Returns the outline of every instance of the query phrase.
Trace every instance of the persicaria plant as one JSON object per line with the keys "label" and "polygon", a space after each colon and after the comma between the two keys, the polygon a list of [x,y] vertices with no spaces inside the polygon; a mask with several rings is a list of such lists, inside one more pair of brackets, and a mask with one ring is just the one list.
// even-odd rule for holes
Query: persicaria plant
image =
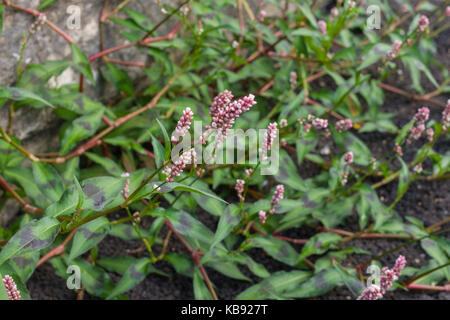
{"label": "persicaria plant", "polygon": [[[70,32],[50,19],[61,1],[40,1],[40,8],[21,6],[13,0],[3,0],[0,9],[4,20],[28,16],[34,19],[23,33],[13,80],[0,86],[0,210],[3,224],[0,230],[0,298],[13,300],[42,298],[40,280],[47,272],[61,280],[61,287],[75,299],[162,299],[174,298],[169,292],[179,299],[291,299],[310,298],[367,300],[409,298],[419,292],[432,299],[448,298],[450,275],[450,219],[448,215],[450,166],[450,84],[448,51],[449,1],[308,1],[191,0],[148,3],[162,13],[159,21],[150,18],[130,1],[100,1],[99,52],[83,52]],[[51,116],[50,139],[35,146],[23,138],[19,124],[32,107]],[[64,41],[72,57],[56,60],[27,62],[26,55],[31,45],[49,38]],[[369,5],[380,5],[379,28],[374,28],[366,10]],[[128,60],[128,51],[145,55],[145,62]],[[118,35],[123,44],[104,40],[110,32]],[[56,85],[69,72],[77,79]],[[162,289],[146,292],[149,283]],[[11,34],[6,25],[2,37],[7,39]],[[98,94],[107,87],[107,95]]]}

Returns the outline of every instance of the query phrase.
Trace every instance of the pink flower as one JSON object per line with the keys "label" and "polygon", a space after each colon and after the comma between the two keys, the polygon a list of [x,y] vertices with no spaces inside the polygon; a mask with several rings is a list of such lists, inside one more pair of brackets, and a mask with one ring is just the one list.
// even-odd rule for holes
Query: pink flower
{"label": "pink flower", "polygon": [[450,126],[450,98],[447,102],[446,108],[444,110],[442,114],[443,130],[446,131]]}
{"label": "pink flower", "polygon": [[343,186],[347,184],[348,173],[347,175],[347,173],[343,173],[342,175],[341,184]]}
{"label": "pink flower", "polygon": [[265,224],[267,217],[267,216],[266,212],[261,210],[258,214],[261,224]]}
{"label": "pink flower", "polygon": [[339,12],[337,8],[335,7],[333,7],[331,11],[331,17],[332,19],[330,20],[333,20],[333,18],[338,16],[339,14]]}
{"label": "pink flower", "polygon": [[191,149],[187,151],[186,151],[180,156],[176,162],[172,163],[170,167],[168,165],[164,167],[163,172],[166,176],[166,181],[168,182],[172,182],[175,180],[172,178],[179,176],[184,171],[185,167],[189,164],[195,164],[195,160],[196,154],[195,149]]}
{"label": "pink flower", "polygon": [[423,108],[418,109],[417,113],[414,116],[414,121],[417,123],[424,123],[428,120],[430,112],[429,108],[425,107],[421,107]]}
{"label": "pink flower", "polygon": [[450,17],[450,6],[447,6],[445,11],[445,15],[448,17]]}
{"label": "pink flower", "polygon": [[134,213],[133,216],[133,225],[139,224],[138,223],[141,221],[140,214],[138,211]]}
{"label": "pink flower", "polygon": [[[232,101],[233,96],[231,92],[226,90],[214,98],[212,105],[210,107],[210,113],[212,120],[211,125],[206,127],[206,129],[210,129],[210,128],[218,130],[217,142],[223,142],[227,135],[227,131],[232,128],[236,118],[237,118],[243,113],[249,110],[256,102],[254,99],[254,95],[250,94],[240,99]],[[203,144],[206,144],[203,138]]]}
{"label": "pink flower", "polygon": [[348,119],[339,120],[336,124],[336,130],[339,132],[347,131],[347,130],[351,129],[353,125],[352,120],[347,118]]}
{"label": "pink flower", "polygon": [[238,198],[243,201],[245,200],[243,196],[245,181],[241,179],[237,179],[236,182],[235,189],[237,192]]}
{"label": "pink flower", "polygon": [[20,291],[18,290],[13,278],[11,276],[7,275],[5,275],[5,277],[3,279],[3,283],[7,294],[10,300],[21,300],[21,298]]}
{"label": "pink flower", "polygon": [[308,123],[304,125],[304,130],[305,132],[309,132],[311,128],[311,124]]}
{"label": "pink flower", "polygon": [[184,110],[182,115],[180,119],[177,124],[175,135],[172,136],[171,140],[173,143],[177,143],[181,137],[182,138],[189,131],[193,117],[193,113],[189,107]]}
{"label": "pink flower", "polygon": [[321,34],[326,35],[327,33],[327,25],[326,21],[323,20],[319,20],[318,23],[318,28]]}
{"label": "pink flower", "polygon": [[258,19],[259,21],[263,21],[265,18],[267,14],[266,13],[264,10],[261,10],[258,15]]}
{"label": "pink flower", "polygon": [[402,271],[406,265],[406,260],[404,256],[399,256],[396,261],[394,266],[391,270],[387,267],[383,267],[381,271],[380,280],[380,287],[373,284],[366,288],[362,293],[356,300],[376,300],[382,298],[388,289],[392,286],[393,282],[397,280],[401,274]]}
{"label": "pink flower", "polygon": [[277,123],[276,122],[268,124],[268,128],[264,134],[264,139],[261,146],[262,157],[262,161],[267,159],[267,151],[271,150],[271,147],[274,141],[278,134]]}
{"label": "pink flower", "polygon": [[419,23],[419,31],[422,32],[426,29],[425,28],[429,25],[429,18],[428,20],[427,16],[423,15],[419,18],[418,25]]}
{"label": "pink flower", "polygon": [[280,127],[283,128],[287,126],[288,125],[288,121],[285,119],[281,119],[280,122]]}
{"label": "pink flower", "polygon": [[125,177],[127,178],[124,186],[122,192],[121,192],[124,198],[127,199],[130,191],[129,187],[130,183],[129,177],[130,175],[127,171],[120,176],[124,178]]}
{"label": "pink flower", "polygon": [[397,143],[395,143],[395,145],[394,149],[397,154],[401,157],[403,156],[403,154],[402,147]]}
{"label": "pink flower", "polygon": [[291,73],[290,71],[290,86],[291,88],[295,88],[295,86],[297,83],[297,76],[296,72],[292,71]]}
{"label": "pink flower", "polygon": [[393,60],[398,54],[400,48],[402,44],[403,43],[399,40],[395,40],[390,51],[387,53],[386,58],[389,60]]}
{"label": "pink flower", "polygon": [[377,285],[373,284],[372,284],[363,291],[361,295],[356,299],[359,300],[377,300],[382,298],[383,296],[380,289]]}
{"label": "pink flower", "polygon": [[351,152],[347,152],[344,156],[344,160],[346,165],[349,165],[353,163],[354,157],[353,153],[350,151]]}
{"label": "pink flower", "polygon": [[328,121],[325,119],[317,118],[312,120],[312,125],[313,125],[315,129],[324,129],[328,127]]}
{"label": "pink flower", "polygon": [[245,169],[245,173],[247,177],[251,177],[250,176],[253,172],[254,170],[250,168],[249,169]]}
{"label": "pink flower", "polygon": [[415,171],[413,172],[420,173],[424,170],[423,169],[422,163],[418,163],[414,168],[413,170]]}
{"label": "pink flower", "polygon": [[434,138],[434,129],[431,127],[426,130],[427,138],[429,142],[432,142]]}
{"label": "pink flower", "polygon": [[279,203],[282,198],[283,200],[284,194],[284,186],[280,184],[281,185],[277,185],[277,186],[271,201],[270,203],[272,208],[269,212],[269,213],[273,214],[275,210],[274,209],[273,207]]}
{"label": "pink flower", "polygon": [[356,4],[356,2],[354,1],[349,1],[348,7],[350,10],[354,8],[355,8]]}

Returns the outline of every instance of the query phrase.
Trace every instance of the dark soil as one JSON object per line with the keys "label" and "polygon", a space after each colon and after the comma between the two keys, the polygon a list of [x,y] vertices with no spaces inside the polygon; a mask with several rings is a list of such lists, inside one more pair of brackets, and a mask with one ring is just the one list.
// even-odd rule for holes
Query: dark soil
{"label": "dark soil", "polygon": [[[417,218],[427,227],[449,216],[450,184],[446,179],[441,181],[416,181],[395,208],[396,212],[403,217],[409,216]],[[132,299],[193,299],[192,279],[179,275],[167,262],[159,262],[155,267],[167,273],[169,277],[151,274],[142,282],[126,294]],[[57,276],[48,262],[36,270],[27,284],[32,299],[76,299],[75,292],[67,289],[65,280]],[[382,107],[382,112],[394,112],[398,114],[394,119],[395,124],[400,127],[409,121],[416,111],[423,104],[393,93],[385,92],[386,96],[385,103]],[[232,299],[238,294],[253,284],[252,283],[230,279],[211,269],[206,270],[215,285],[218,296],[222,299]],[[399,253],[405,256],[409,266],[418,267],[422,266],[430,259],[418,244],[413,244],[385,257],[380,260],[383,265],[392,266]],[[124,254],[141,246],[139,241],[129,242],[109,236],[99,244],[99,258],[109,256]],[[358,239],[351,241],[350,245],[367,250],[375,256],[405,242],[400,240],[386,239]],[[364,133],[358,135],[376,155],[380,155],[393,148],[392,135],[379,133]],[[384,299],[450,300],[450,293],[440,292],[406,291],[398,289],[386,295]],[[271,272],[282,270],[290,270],[291,268],[272,259],[260,249],[253,249],[249,252],[255,260],[263,264]],[[437,39],[437,47],[436,58],[450,71],[449,61],[450,37],[443,33]],[[378,189],[377,193],[384,203],[389,204],[395,199],[397,185],[393,182]],[[397,87],[408,89],[409,83],[408,72],[404,70],[385,81]],[[346,287],[339,287],[319,299],[356,299]],[[197,208],[197,217],[210,228],[215,231],[217,218]],[[311,230],[301,228],[290,231],[285,235],[300,238],[313,235]],[[353,231],[359,228],[356,214],[347,219],[344,229]],[[168,249],[186,254],[188,253],[173,236]],[[450,141],[441,138],[435,149],[442,153],[449,149]],[[443,108],[428,104],[433,119],[439,120]],[[412,146],[405,150],[405,160],[411,160],[415,148]],[[367,261],[370,257],[363,255],[354,255],[355,260],[359,263]],[[439,70],[434,66],[430,66],[438,82],[442,81]],[[432,85],[424,80],[424,89],[429,92],[435,89]],[[256,282],[259,279],[242,268],[243,273]],[[435,98],[444,102],[449,98],[441,95]],[[118,282],[121,276],[110,274],[114,281]],[[83,299],[98,299],[86,293]],[[301,246],[295,247],[300,252]],[[313,170],[318,168],[307,168]]]}

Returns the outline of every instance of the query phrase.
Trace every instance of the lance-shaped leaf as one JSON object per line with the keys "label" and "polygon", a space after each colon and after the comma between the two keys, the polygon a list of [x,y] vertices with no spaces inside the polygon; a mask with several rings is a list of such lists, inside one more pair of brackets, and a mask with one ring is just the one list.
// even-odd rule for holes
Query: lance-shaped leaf
{"label": "lance-shaped leaf", "polygon": [[[443,265],[449,262],[449,257],[444,250],[443,251],[436,240],[432,238],[427,238],[422,240],[421,239],[421,244],[422,248],[426,251],[426,253],[436,260],[441,265]],[[449,266],[442,269],[448,281],[449,279],[450,282],[450,266]]]}
{"label": "lance-shaped leaf", "polygon": [[271,275],[270,274],[265,267],[261,264],[256,262],[249,256],[245,254],[241,253],[239,254],[235,254],[229,258],[231,258],[233,262],[234,261],[246,266],[252,273],[259,277],[264,278],[268,277]]}
{"label": "lance-shaped leaf", "polygon": [[86,252],[97,244],[106,237],[109,231],[110,227],[110,223],[108,219],[104,217],[100,217],[96,219],[87,223],[79,228],[74,237],[69,258],[71,260],[81,255]]}
{"label": "lance-shaped leaf", "polygon": [[169,253],[164,256],[164,260],[170,262],[176,271],[178,273],[185,276],[192,277],[193,277],[193,274],[195,266],[193,261],[192,258],[176,253],[171,253],[173,252]]}
{"label": "lance-shaped leaf", "polygon": [[166,218],[171,222],[176,231],[183,235],[191,237],[209,245],[213,242],[214,236],[213,232],[210,230],[199,221],[186,212],[182,211],[174,210],[166,210],[165,213]]}
{"label": "lance-shaped leaf", "polygon": [[93,135],[96,131],[100,125],[104,110],[100,109],[87,114],[82,116],[73,121],[71,125],[65,130],[60,144],[60,154],[64,155],[74,146],[80,141],[89,137]]}
{"label": "lance-shaped leaf", "polygon": [[25,89],[12,87],[0,87],[0,99],[9,99],[17,101],[38,102],[36,103],[32,103],[31,106],[38,108],[40,108],[48,106],[53,108],[52,104],[31,91]]}
{"label": "lance-shaped leaf", "polygon": [[94,84],[94,80],[89,60],[86,56],[76,45],[72,43],[71,45],[73,66],[87,78],[93,84]]}
{"label": "lance-shaped leaf", "polygon": [[156,138],[150,131],[148,131],[152,139],[152,144],[153,150],[155,157],[155,161],[156,165],[158,168],[164,163],[165,159],[165,150],[163,146],[161,144]]}
{"label": "lance-shaped leaf", "polygon": [[[114,287],[114,283],[106,272],[100,268],[91,264],[85,260],[81,259],[75,259],[67,265],[75,265],[79,267],[81,272],[81,281],[83,286],[89,294],[102,298],[106,298]],[[72,274],[66,274],[66,277],[68,277]]]}
{"label": "lance-shaped leaf", "polygon": [[218,243],[222,241],[232,230],[235,226],[239,224],[240,220],[240,214],[241,212],[239,207],[233,204],[228,205],[220,218],[217,229],[215,234],[213,243],[212,243],[211,247],[214,247]]}
{"label": "lance-shaped leaf", "polygon": [[202,275],[198,268],[195,268],[193,279],[193,284],[194,296],[196,300],[211,300],[213,299],[211,293],[205,283]]}
{"label": "lance-shaped leaf", "polygon": [[[122,223],[123,224],[117,224],[112,226],[110,231],[109,234],[127,241],[132,240],[140,239],[140,237],[135,228],[135,227],[130,224],[126,224]],[[151,234],[148,230],[141,228],[138,229],[143,237],[147,238],[151,236]]]}
{"label": "lance-shaped leaf", "polygon": [[58,172],[50,165],[46,163],[38,162],[32,162],[33,175],[36,183],[42,192],[53,202],[58,201],[61,197],[64,191],[64,186],[63,181]]}
{"label": "lance-shaped leaf", "polygon": [[61,215],[70,215],[76,211],[79,204],[80,197],[77,185],[73,185],[67,189],[63,194],[59,200],[48,207],[45,211],[45,215],[56,218]]}
{"label": "lance-shaped leaf", "polygon": [[285,295],[290,298],[302,298],[318,296],[326,293],[331,290],[336,286],[342,285],[343,283],[341,275],[336,269],[332,268],[328,268],[317,273],[307,281],[295,288],[291,290],[286,292]]}
{"label": "lance-shaped leaf", "polygon": [[[39,64],[32,64],[27,66],[24,70],[19,80],[18,85],[21,88],[32,90],[32,89],[36,90],[37,87],[45,85],[52,76],[57,77],[66,69],[71,65],[71,62],[66,60],[52,60],[43,62]],[[51,98],[46,97],[51,104]]]}
{"label": "lance-shaped leaf", "polygon": [[[97,260],[97,264],[101,266],[110,272],[114,272],[119,274],[124,275],[131,265],[136,263],[137,259],[131,256],[118,255],[120,256],[107,257]],[[149,264],[146,270],[146,274],[154,273],[163,276],[168,276],[167,274],[155,268],[153,265]]]}
{"label": "lance-shaped leaf", "polygon": [[150,263],[151,265],[151,260],[147,258],[143,258],[138,260],[134,263],[130,265],[128,269],[125,272],[122,278],[111,293],[108,295],[107,299],[111,299],[118,295],[127,291],[131,289],[137,285],[144,280],[147,274],[147,270]]}
{"label": "lance-shaped leaf", "polygon": [[226,276],[230,278],[240,280],[247,281],[251,281],[251,279],[244,275],[237,265],[236,263],[230,261],[222,260],[217,260],[219,261],[209,262],[205,265],[212,268]]}
{"label": "lance-shaped leaf", "polygon": [[111,159],[104,157],[98,155],[94,153],[86,152],[85,155],[90,159],[100,165],[109,173],[114,176],[120,176],[124,171],[116,162]]}
{"label": "lance-shaped leaf", "polygon": [[401,196],[405,193],[409,186],[410,182],[410,174],[408,166],[403,160],[401,157],[397,157],[400,162],[401,162],[401,166],[399,179],[398,186],[397,197]]}
{"label": "lance-shaped leaf", "polygon": [[40,256],[39,252],[31,252],[20,256],[16,256],[9,260],[7,264],[10,266],[14,273],[18,275],[22,281],[22,282],[26,283],[33,273],[37,265]]}
{"label": "lance-shaped leaf", "polygon": [[125,178],[103,177],[97,177],[93,178],[87,179],[82,182],[82,188],[85,198],[82,208],[85,209],[89,209],[95,211],[101,211],[117,197],[121,192],[125,184],[126,180]]}
{"label": "lance-shaped leaf", "polygon": [[33,220],[21,228],[7,243],[0,253],[0,265],[4,263],[7,260],[17,256],[41,250],[49,246],[54,240],[60,228],[60,222],[56,219],[49,217],[44,217],[39,220]]}
{"label": "lance-shaped leaf", "polygon": [[274,176],[277,181],[286,185],[294,189],[305,192],[307,188],[301,177],[299,175],[296,167],[294,163],[288,154],[284,150],[280,150],[280,163],[279,167],[278,174]]}
{"label": "lance-shaped leaf", "polygon": [[235,299],[238,300],[251,300],[274,299],[282,299],[284,292],[297,288],[301,283],[305,281],[311,276],[311,272],[301,271],[292,271],[288,272],[284,271],[280,271],[273,274],[269,277],[241,292]]}
{"label": "lance-shaped leaf", "polygon": [[[199,206],[213,215],[220,216],[224,210],[225,206],[223,204],[223,200],[218,197],[215,193],[210,190],[207,184],[201,181],[196,181],[192,186],[197,189],[202,191],[207,195],[203,195],[195,192],[194,191],[192,195],[195,200]],[[214,196],[214,198],[211,197]]]}
{"label": "lance-shaped leaf", "polygon": [[300,262],[309,256],[315,254],[321,254],[327,251],[330,247],[334,247],[334,246],[342,237],[334,233],[319,233],[309,239],[307,243],[303,247],[299,259]]}
{"label": "lance-shaped leaf", "polygon": [[252,241],[252,245],[262,249],[275,259],[291,266],[296,266],[298,258],[298,254],[292,246],[288,243],[280,239],[269,236],[268,237],[256,236]]}

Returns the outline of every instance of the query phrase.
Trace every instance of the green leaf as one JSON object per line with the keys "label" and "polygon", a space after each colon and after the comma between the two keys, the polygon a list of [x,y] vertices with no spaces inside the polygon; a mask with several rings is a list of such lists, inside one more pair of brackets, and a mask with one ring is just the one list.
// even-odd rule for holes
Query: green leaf
{"label": "green leaf", "polygon": [[94,153],[87,152],[85,153],[84,153],[88,158],[100,165],[109,173],[114,176],[121,176],[121,175],[124,171],[114,160],[104,157],[98,155]]}
{"label": "green leaf", "polygon": [[25,89],[13,87],[0,87],[0,99],[9,99],[17,101],[29,101],[40,102],[37,104],[30,105],[34,107],[40,108],[44,106],[53,107],[53,105],[39,96],[32,92]]}
{"label": "green leaf", "polygon": [[207,184],[199,180],[191,186],[204,192],[204,194],[200,194],[196,192],[193,192],[192,196],[200,207],[214,215],[219,216],[225,211],[225,207],[221,198],[217,196],[214,192],[210,190]]}
{"label": "green leaf", "polygon": [[309,4],[305,3],[300,3],[297,5],[301,8],[300,9],[302,12],[312,25],[313,27],[317,27],[317,22],[315,17],[310,8]]}
{"label": "green leaf", "polygon": [[251,279],[244,275],[239,268],[236,263],[230,261],[222,260],[218,260],[220,261],[209,262],[205,265],[212,268],[226,276],[230,278],[245,281],[251,281]]}
{"label": "green leaf", "polygon": [[147,258],[143,258],[136,260],[136,262],[130,265],[128,269],[125,272],[123,276],[112,292],[108,295],[107,299],[110,299],[133,288],[137,285],[144,280],[147,274],[147,270],[150,263],[151,265],[151,260]]}
{"label": "green leaf", "polygon": [[[421,246],[425,251],[426,253],[437,261],[438,261],[439,265],[443,265],[449,262],[449,257],[445,252],[439,245],[437,241],[432,238],[427,238],[422,240],[421,241]],[[442,269],[444,273],[447,280],[449,281],[450,279],[450,266],[449,266]]]}
{"label": "green leaf", "polygon": [[67,189],[63,194],[59,200],[48,207],[45,211],[45,215],[51,217],[55,218],[62,215],[70,215],[76,211],[78,207],[79,203],[79,191],[77,185],[73,185]]}
{"label": "green leaf", "polygon": [[293,266],[297,265],[298,258],[298,254],[292,246],[288,243],[280,239],[269,236],[266,237],[258,236],[252,240],[252,245],[262,249],[275,259],[288,265]]}
{"label": "green leaf", "polygon": [[193,279],[193,284],[194,296],[196,300],[213,300],[212,296],[203,279],[203,277],[201,273],[198,268],[195,268]]}
{"label": "green leaf", "polygon": [[220,218],[213,242],[210,247],[214,247],[218,243],[225,239],[235,226],[239,224],[240,220],[240,216],[241,210],[237,205],[231,204],[226,207],[226,208]]}
{"label": "green leaf", "polygon": [[[120,224],[112,225],[111,229],[109,233],[112,236],[114,236],[122,239],[128,241],[133,240],[140,239],[140,237],[135,228],[135,227],[130,224],[125,224],[124,223]],[[148,230],[141,228],[138,229],[143,237],[148,238],[152,235],[151,234]]]}
{"label": "green leaf", "polygon": [[214,236],[213,232],[210,230],[199,221],[186,212],[170,209],[165,211],[165,215],[177,232],[183,235],[188,236],[203,242],[209,245],[213,242]]}
{"label": "green leaf", "polygon": [[113,272],[122,275],[128,270],[130,266],[136,262],[137,258],[131,256],[125,255],[118,255],[120,256],[107,257],[100,259],[96,261],[97,265],[98,265],[110,272]]}
{"label": "green leaf", "polygon": [[45,0],[41,2],[38,8],[40,11],[48,7],[58,1],[59,0]]}
{"label": "green leaf", "polygon": [[317,254],[321,254],[325,252],[330,248],[333,248],[335,244],[341,240],[341,236],[334,233],[319,233],[309,239],[302,249],[299,259],[300,262],[311,255]]}
{"label": "green leaf", "polygon": [[410,182],[410,174],[408,166],[403,160],[401,157],[397,157],[401,164],[401,168],[400,173],[398,185],[397,196],[401,196],[405,193],[409,186]]}
{"label": "green leaf", "polygon": [[36,268],[40,256],[39,252],[35,251],[37,252],[32,252],[22,255],[14,257],[8,261],[8,265],[11,267],[15,274],[19,276],[22,282],[26,283],[33,273]]}
{"label": "green leaf", "polygon": [[304,271],[280,271],[273,274],[269,277],[241,292],[235,299],[238,300],[252,300],[275,299],[279,299],[283,297],[284,292],[297,288],[300,284],[307,280],[311,275],[311,273]]}
{"label": "green leaf", "polygon": [[333,289],[336,286],[343,284],[341,275],[336,269],[332,268],[328,268],[317,273],[307,281],[300,286],[290,291],[285,293],[285,295],[291,298],[304,298],[318,296],[322,295]]}
{"label": "green leaf", "polygon": [[163,147],[159,141],[149,132],[149,133],[151,136],[152,140],[152,144],[153,150],[155,157],[155,161],[156,165],[158,168],[162,166],[165,160],[165,151]]}
{"label": "green leaf", "polygon": [[96,177],[94,178],[87,179],[82,182],[82,188],[85,198],[82,208],[96,211],[100,211],[104,210],[106,206],[116,199],[116,198],[122,191],[126,181],[126,178],[103,177]]}
{"label": "green leaf", "polygon": [[37,185],[44,194],[53,202],[55,202],[59,200],[64,192],[64,186],[63,181],[58,172],[51,165],[46,163],[33,161],[32,163],[32,167],[34,179]]}
{"label": "green leaf", "polygon": [[100,217],[96,219],[87,223],[79,228],[74,237],[69,258],[70,261],[86,252],[96,245],[105,238],[108,233],[110,229],[110,223],[108,219],[104,217]]}
{"label": "green leaf", "polygon": [[71,44],[72,54],[72,59],[74,68],[78,70],[80,72],[93,84],[95,83],[92,72],[91,68],[90,63],[86,55],[73,43]]}
{"label": "green leaf", "polygon": [[162,123],[161,123],[157,117],[155,117],[155,118],[163,133],[165,144],[165,159],[169,159],[171,152],[171,140],[165,128]]}
{"label": "green leaf", "polygon": [[106,65],[108,69],[108,71],[107,72],[103,72],[103,74],[107,80],[114,84],[115,87],[120,91],[121,91],[130,96],[134,96],[134,91],[132,82],[128,74],[128,73],[111,63],[107,63]]}
{"label": "green leaf", "polygon": [[60,228],[60,222],[56,219],[49,217],[44,217],[39,220],[33,220],[21,228],[7,243],[0,253],[0,265],[4,263],[7,260],[20,255],[23,255],[41,250],[49,246],[54,240]]}
{"label": "green leaf", "polygon": [[60,145],[61,145],[60,152],[61,155],[65,155],[76,143],[93,135],[96,131],[100,125],[104,110],[100,109],[80,117],[73,121],[71,125],[66,129],[61,140]]}
{"label": "green leaf", "polygon": [[[57,77],[65,70],[71,65],[71,61],[65,60],[51,60],[49,61],[42,62],[39,64],[32,64],[27,66],[22,73],[17,86],[24,89],[32,90],[36,90],[37,87],[43,86],[47,84],[51,77]],[[46,98],[49,99],[51,104],[52,100],[51,97]],[[50,93],[52,91],[46,91],[46,93]]]}
{"label": "green leaf", "polygon": [[184,255],[179,254],[170,252],[172,253],[169,253],[164,256],[164,260],[170,262],[176,271],[178,273],[185,276],[192,277],[193,277],[193,274],[195,266],[191,258]]}
{"label": "green leaf", "polygon": [[306,191],[307,189],[305,184],[302,180],[297,171],[297,169],[294,163],[290,157],[285,151],[280,149],[280,162],[278,174],[274,176],[277,181],[291,187],[296,190],[302,191]]}
{"label": "green leaf", "polygon": [[144,30],[146,31],[150,31],[151,30],[153,26],[150,20],[146,16],[139,12],[130,9],[124,8],[121,10],[131,17],[132,20]]}

